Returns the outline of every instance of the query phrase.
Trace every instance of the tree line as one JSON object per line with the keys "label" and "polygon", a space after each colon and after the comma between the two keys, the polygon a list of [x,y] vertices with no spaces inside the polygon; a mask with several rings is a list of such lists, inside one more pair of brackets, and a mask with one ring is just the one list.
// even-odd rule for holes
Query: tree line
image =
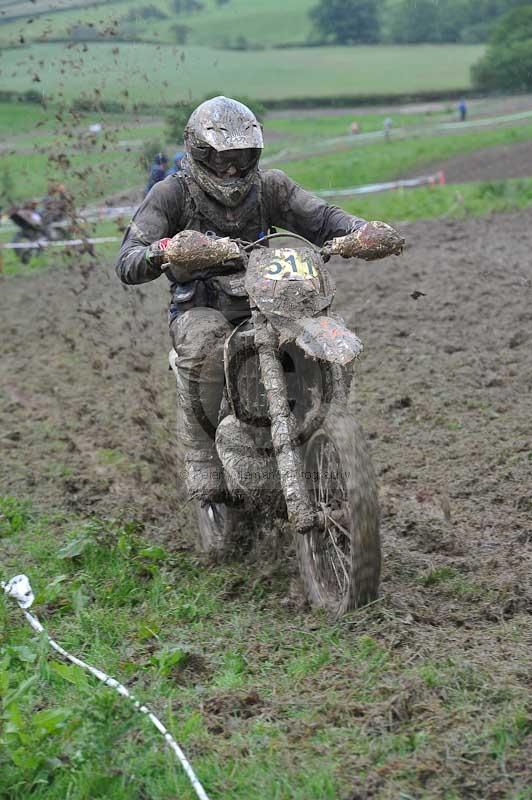
{"label": "tree line", "polygon": [[403,44],[428,43],[476,43],[486,41],[502,16],[516,8],[525,5],[524,0],[321,0],[309,11],[313,26],[312,39],[317,42],[347,45],[384,43]]}

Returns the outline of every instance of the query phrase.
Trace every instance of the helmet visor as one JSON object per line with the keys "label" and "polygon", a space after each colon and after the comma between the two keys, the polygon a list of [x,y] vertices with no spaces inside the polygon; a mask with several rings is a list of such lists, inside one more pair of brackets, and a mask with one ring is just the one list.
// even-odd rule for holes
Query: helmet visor
{"label": "helmet visor", "polygon": [[256,167],[262,150],[255,148],[249,148],[228,150],[220,152],[211,147],[201,148],[193,148],[192,155],[195,160],[200,161],[211,171],[217,175],[217,177],[224,179],[233,179],[246,176],[252,170]]}

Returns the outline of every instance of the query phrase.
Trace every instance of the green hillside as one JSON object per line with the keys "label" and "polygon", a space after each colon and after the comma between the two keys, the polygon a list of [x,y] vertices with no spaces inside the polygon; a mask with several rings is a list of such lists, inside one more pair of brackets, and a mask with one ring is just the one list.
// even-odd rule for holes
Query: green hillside
{"label": "green hillside", "polygon": [[400,47],[388,46],[360,47],[291,48],[286,50],[234,51],[194,47],[181,48],[143,44],[111,44],[101,42],[70,48],[61,44],[41,44],[4,52],[2,59],[3,89],[22,92],[32,89],[42,92],[44,96],[70,100],[84,93],[110,99],[159,104],[161,108],[182,99],[197,98],[216,91],[228,94],[242,94],[262,99],[274,99],[307,97],[371,95],[461,89],[470,86],[469,67],[483,53],[483,46],[457,45]]}
{"label": "green hillside", "polygon": [[[113,0],[107,3],[84,0],[0,0],[0,76],[3,90],[20,92],[37,91],[47,98],[71,101],[83,93],[109,100],[166,105],[181,100],[196,99],[213,92],[248,95],[262,100],[383,95],[466,90],[470,85],[470,67],[484,51],[481,45],[454,45],[303,47],[312,33],[308,12],[317,0],[223,0]],[[195,1],[197,11],[182,11]]]}
{"label": "green hillside", "polygon": [[[4,12],[4,21],[0,20],[0,38],[5,43],[18,44],[21,34],[27,42],[42,37],[47,38],[68,37],[77,26],[82,26],[75,36],[102,36],[106,38],[151,39],[169,43],[179,41],[173,26],[178,25],[186,28],[186,44],[215,47],[248,46],[257,47],[304,43],[307,39],[311,28],[308,12],[316,0],[271,0],[267,3],[245,0],[230,0],[222,6],[214,0],[203,0],[203,9],[194,13],[176,13],[171,0],[137,0],[115,0],[109,3],[64,0],[59,4],[45,1],[36,5],[28,2],[8,4],[0,9]],[[26,20],[33,15],[34,19],[29,28]],[[92,31],[83,29],[89,24],[93,26]],[[165,17],[155,16],[157,11]]]}

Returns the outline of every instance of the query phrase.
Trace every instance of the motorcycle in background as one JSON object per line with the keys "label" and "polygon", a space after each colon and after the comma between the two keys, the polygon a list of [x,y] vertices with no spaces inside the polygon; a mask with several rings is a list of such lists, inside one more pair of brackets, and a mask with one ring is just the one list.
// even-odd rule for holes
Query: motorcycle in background
{"label": "motorcycle in background", "polygon": [[[62,219],[46,224],[36,202],[31,202],[23,206],[12,208],[8,215],[10,220],[19,228],[12,240],[12,244],[33,243],[38,245],[42,242],[69,240],[72,235],[72,225],[69,219]],[[15,252],[20,261],[25,264],[29,263],[33,255],[41,250],[42,246],[37,247],[15,248]]]}

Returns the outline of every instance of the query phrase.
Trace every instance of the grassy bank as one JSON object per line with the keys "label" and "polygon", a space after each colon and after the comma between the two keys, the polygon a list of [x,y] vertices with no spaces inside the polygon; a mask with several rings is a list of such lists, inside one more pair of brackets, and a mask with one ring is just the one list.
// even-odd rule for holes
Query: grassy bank
{"label": "grassy bank", "polygon": [[421,136],[408,139],[392,140],[388,143],[380,141],[366,147],[352,147],[345,151],[323,155],[314,155],[298,161],[285,161],[279,166],[295,180],[310,189],[342,188],[389,180],[410,173],[413,169],[420,170],[438,160],[443,160],[455,155],[503,144],[510,144],[532,139],[532,126],[524,125],[518,127],[495,130],[476,131],[454,135]]}
{"label": "grassy bank", "polygon": [[340,202],[341,206],[351,213],[373,219],[380,219],[397,222],[444,217],[461,218],[469,216],[479,216],[494,212],[507,212],[532,206],[532,179],[476,182],[443,186],[423,187],[410,190],[406,189],[359,197],[347,200],[343,198]]}
{"label": "grassy bank", "polygon": [[[148,16],[143,18],[140,12],[142,7],[134,8],[123,2],[102,3],[93,5],[74,0],[70,5],[78,7],[74,10],[68,10],[68,3],[63,4],[64,10],[58,11],[55,3],[47,10],[45,3],[39,2],[38,10],[49,11],[45,16],[37,16],[27,36],[32,39],[45,35],[53,20],[53,36],[67,36],[72,26],[93,24],[95,31],[115,30],[118,35],[153,39],[167,43],[176,43],[177,39],[172,25],[178,24],[186,27],[188,44],[213,47],[228,46],[274,46],[287,43],[305,43],[310,33],[311,25],[308,12],[315,0],[290,0],[289,4],[281,0],[270,0],[266,5],[251,3],[247,0],[232,0],[223,6],[211,0],[204,0],[202,10],[198,13],[173,13],[167,0],[152,0],[150,7],[159,9],[167,17],[162,19]],[[18,41],[21,26],[25,21],[20,19],[0,26],[0,31],[3,41]],[[4,12],[9,16],[17,11],[15,4]]]}
{"label": "grassy bank", "polygon": [[[28,504],[11,498],[0,499],[1,577],[27,571],[37,595],[36,611],[51,634],[68,649],[130,684],[137,696],[156,710],[188,753],[213,800],[339,800],[365,784],[365,774],[379,775],[393,796],[409,797],[423,784],[428,797],[462,798],[461,789],[444,765],[465,761],[488,785],[520,752],[529,731],[526,688],[506,671],[504,688],[500,684],[500,663],[482,667],[460,646],[447,643],[445,659],[396,649],[401,613],[390,598],[337,622],[286,605],[288,578],[279,565],[255,564],[244,573],[239,565],[206,569],[181,538],[166,550],[136,522],[38,515]],[[188,782],[152,728],[111,691],[60,660],[28,626],[15,606],[0,596],[0,690],[3,724],[0,730],[0,795],[13,799],[110,800],[193,798]],[[415,576],[416,585],[432,598],[467,592],[462,580],[449,571]],[[114,453],[96,454],[108,470],[120,464]],[[503,619],[491,625],[490,635],[510,635]],[[477,587],[468,587],[468,604],[485,602]],[[512,800],[527,800],[527,789],[518,783]],[[510,622],[516,647],[520,637],[520,618]]]}

